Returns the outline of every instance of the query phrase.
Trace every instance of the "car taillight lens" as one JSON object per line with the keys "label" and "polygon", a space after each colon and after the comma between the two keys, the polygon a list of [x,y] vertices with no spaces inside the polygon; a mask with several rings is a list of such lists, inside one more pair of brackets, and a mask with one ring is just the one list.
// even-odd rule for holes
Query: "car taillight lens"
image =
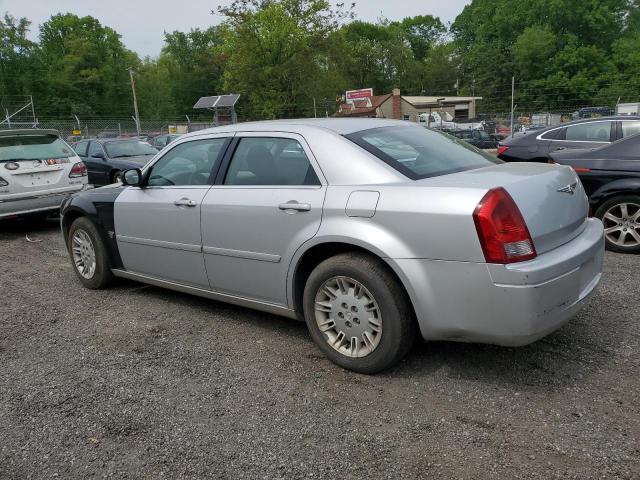
{"label": "car taillight lens", "polygon": [[500,145],[498,145],[497,152],[498,155],[501,155],[505,153],[509,148],[508,146]]}
{"label": "car taillight lens", "polygon": [[73,165],[69,175],[69,178],[75,178],[85,176],[87,176],[87,169],[86,165],[82,162],[78,162]]}
{"label": "car taillight lens", "polygon": [[3,187],[8,186],[8,183],[4,178],[0,177],[0,187]]}
{"label": "car taillight lens", "polygon": [[480,202],[473,213],[473,217],[481,246],[487,263],[494,263],[505,264],[530,260],[537,256],[529,231],[519,210],[511,196],[502,188],[494,188],[487,193]]}
{"label": "car taillight lens", "polygon": [[557,162],[556,162],[552,159],[548,159],[548,163],[551,164],[557,164]]}

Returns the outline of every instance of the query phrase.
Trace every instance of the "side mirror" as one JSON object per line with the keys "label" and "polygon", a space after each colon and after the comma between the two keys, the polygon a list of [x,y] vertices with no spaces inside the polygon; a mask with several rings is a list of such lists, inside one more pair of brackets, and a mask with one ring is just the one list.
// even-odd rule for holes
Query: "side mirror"
{"label": "side mirror", "polygon": [[125,186],[133,186],[142,187],[142,173],[140,169],[136,168],[137,169],[130,169],[125,171],[122,176],[122,184]]}

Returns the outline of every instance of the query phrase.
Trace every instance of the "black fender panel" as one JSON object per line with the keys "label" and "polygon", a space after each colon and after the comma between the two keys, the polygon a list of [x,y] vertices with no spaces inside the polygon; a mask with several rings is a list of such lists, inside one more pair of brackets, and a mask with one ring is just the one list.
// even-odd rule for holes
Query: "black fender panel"
{"label": "black fender panel", "polygon": [[629,178],[625,178],[612,181],[603,185],[590,195],[590,203],[593,208],[600,205],[607,200],[615,196],[626,195],[640,195],[640,177],[633,177]]}
{"label": "black fender panel", "polygon": [[86,216],[95,224],[103,239],[108,251],[113,268],[123,269],[123,264],[118,249],[116,240],[114,216],[114,205],[117,198],[126,187],[121,186],[107,187],[84,191],[67,197],[62,203],[60,212],[62,232],[66,246],[70,226],[77,217]]}

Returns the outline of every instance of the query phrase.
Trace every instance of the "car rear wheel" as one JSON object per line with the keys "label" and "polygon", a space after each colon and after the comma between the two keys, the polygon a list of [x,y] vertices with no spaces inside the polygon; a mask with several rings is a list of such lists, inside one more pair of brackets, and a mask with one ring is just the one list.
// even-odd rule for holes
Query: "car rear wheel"
{"label": "car rear wheel", "polygon": [[121,182],[122,176],[122,172],[119,170],[117,170],[113,172],[111,176],[111,183],[116,183]]}
{"label": "car rear wheel", "polygon": [[411,348],[415,335],[415,321],[413,311],[406,293],[384,263],[375,257],[356,253],[345,253],[328,259],[318,265],[309,276],[304,291],[304,317],[311,336],[321,351],[333,362],[343,367],[357,372],[371,374],[387,369],[402,359]]}
{"label": "car rear wheel", "polygon": [[604,226],[606,247],[609,250],[622,253],[640,253],[640,196],[631,195],[612,198],[605,203],[596,211],[596,216],[602,220]]}
{"label": "car rear wheel", "polygon": [[73,267],[76,274],[84,286],[91,289],[100,289],[105,287],[110,284],[113,279],[113,275],[111,271],[109,258],[103,241],[95,225],[87,217],[80,217],[74,221],[70,228],[68,238],[68,248]]}

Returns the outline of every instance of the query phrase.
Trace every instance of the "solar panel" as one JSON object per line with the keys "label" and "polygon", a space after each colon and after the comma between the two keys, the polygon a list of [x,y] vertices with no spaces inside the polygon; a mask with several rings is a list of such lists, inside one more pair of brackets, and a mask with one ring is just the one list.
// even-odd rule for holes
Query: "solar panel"
{"label": "solar panel", "polygon": [[232,107],[236,104],[240,97],[240,95],[236,94],[228,94],[230,95],[213,96],[201,97],[193,107],[195,109],[229,108]]}
{"label": "solar panel", "polygon": [[196,109],[202,109],[213,108],[220,97],[218,96],[207,96],[205,97],[201,97],[196,103],[193,108]]}
{"label": "solar panel", "polygon": [[236,94],[229,94],[227,95],[223,95],[219,97],[219,101],[216,103],[215,107],[232,107],[236,104],[240,97],[240,95]]}

